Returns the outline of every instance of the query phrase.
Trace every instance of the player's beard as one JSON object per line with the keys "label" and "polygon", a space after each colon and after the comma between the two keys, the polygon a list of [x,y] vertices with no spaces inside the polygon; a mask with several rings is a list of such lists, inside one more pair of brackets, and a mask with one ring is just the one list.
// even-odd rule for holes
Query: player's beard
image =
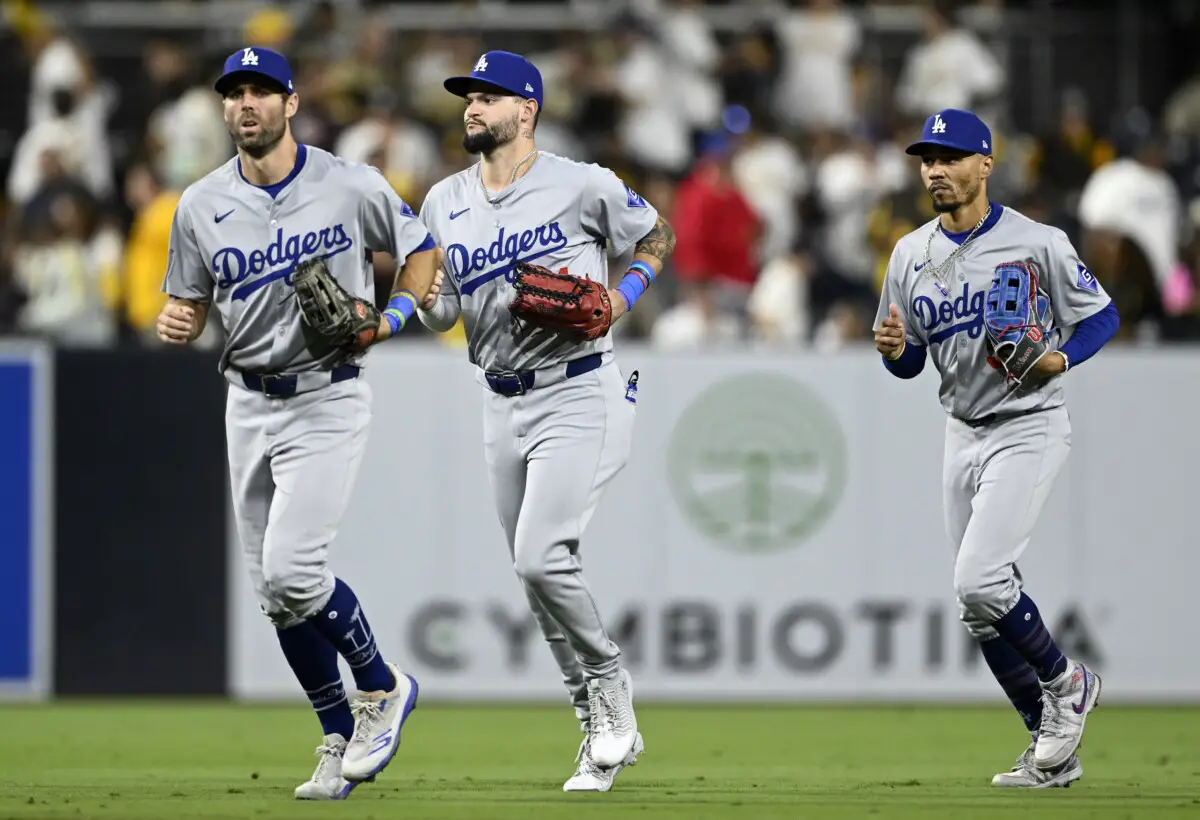
{"label": "player's beard", "polygon": [[243,135],[238,125],[231,125],[229,131],[238,148],[257,160],[270,153],[283,138],[287,126],[285,117],[281,116],[277,119],[272,119],[260,114],[254,116],[258,126],[258,132],[252,135]]}
{"label": "player's beard", "polygon": [[949,183],[944,183],[949,189],[949,196],[944,196],[939,199],[934,192],[930,192],[932,208],[937,213],[952,213],[974,202],[981,192],[982,182],[976,181],[973,185],[963,188],[961,194],[956,193],[956,187]]}
{"label": "player's beard", "polygon": [[487,156],[499,148],[514,141],[518,132],[519,116],[515,113],[510,119],[501,121],[488,126],[483,130],[475,132],[465,132],[462,141],[463,148],[470,154],[481,154]]}

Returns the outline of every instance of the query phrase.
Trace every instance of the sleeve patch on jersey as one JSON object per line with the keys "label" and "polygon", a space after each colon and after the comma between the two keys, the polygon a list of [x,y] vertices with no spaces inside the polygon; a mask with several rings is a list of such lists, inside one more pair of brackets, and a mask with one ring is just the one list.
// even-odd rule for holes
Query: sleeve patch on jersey
{"label": "sleeve patch on jersey", "polygon": [[402,200],[400,210],[403,215],[416,218],[416,214],[408,204],[408,203]]}
{"label": "sleeve patch on jersey", "polygon": [[1077,262],[1078,272],[1076,287],[1081,290],[1085,290],[1097,294],[1099,293],[1099,285],[1097,280],[1084,264]]}
{"label": "sleeve patch on jersey", "polygon": [[644,199],[627,185],[625,185],[627,193],[627,203],[629,208],[646,208],[647,205]]}

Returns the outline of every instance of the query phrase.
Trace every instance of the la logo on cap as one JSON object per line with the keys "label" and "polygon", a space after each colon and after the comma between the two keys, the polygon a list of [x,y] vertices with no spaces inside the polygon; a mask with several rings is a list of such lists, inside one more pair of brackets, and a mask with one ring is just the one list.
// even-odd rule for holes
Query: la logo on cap
{"label": "la logo on cap", "polygon": [[488,65],[485,54],[479,58],[473,69],[474,72],[483,72],[487,70]]}
{"label": "la logo on cap", "polygon": [[941,118],[940,114],[935,114],[935,121],[930,131],[935,134],[940,134],[946,132],[946,124]]}

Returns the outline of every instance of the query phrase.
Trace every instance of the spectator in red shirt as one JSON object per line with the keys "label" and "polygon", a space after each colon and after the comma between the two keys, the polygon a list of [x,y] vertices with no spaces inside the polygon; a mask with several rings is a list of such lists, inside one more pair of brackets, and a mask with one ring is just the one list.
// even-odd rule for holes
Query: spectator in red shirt
{"label": "spectator in red shirt", "polygon": [[678,280],[683,284],[700,280],[709,280],[714,284],[719,307],[743,316],[750,291],[759,274],[756,246],[763,227],[760,218],[736,187],[731,170],[731,162],[735,146],[731,136],[723,134],[704,139],[696,166],[677,188],[672,223],[677,241],[672,260]]}

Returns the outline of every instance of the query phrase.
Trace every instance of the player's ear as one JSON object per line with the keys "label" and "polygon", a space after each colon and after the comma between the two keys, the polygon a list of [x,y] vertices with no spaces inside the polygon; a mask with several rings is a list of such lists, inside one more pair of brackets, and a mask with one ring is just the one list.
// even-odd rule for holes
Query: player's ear
{"label": "player's ear", "polygon": [[981,178],[986,180],[990,175],[994,166],[994,157],[990,155],[987,155],[982,157],[980,168]]}
{"label": "player's ear", "polygon": [[540,108],[535,100],[529,99],[525,99],[524,111],[525,115],[524,122],[529,126],[531,130],[535,128],[540,116]]}
{"label": "player's ear", "polygon": [[294,117],[298,110],[298,95],[295,93],[291,93],[287,98],[285,102],[285,116],[289,118]]}

